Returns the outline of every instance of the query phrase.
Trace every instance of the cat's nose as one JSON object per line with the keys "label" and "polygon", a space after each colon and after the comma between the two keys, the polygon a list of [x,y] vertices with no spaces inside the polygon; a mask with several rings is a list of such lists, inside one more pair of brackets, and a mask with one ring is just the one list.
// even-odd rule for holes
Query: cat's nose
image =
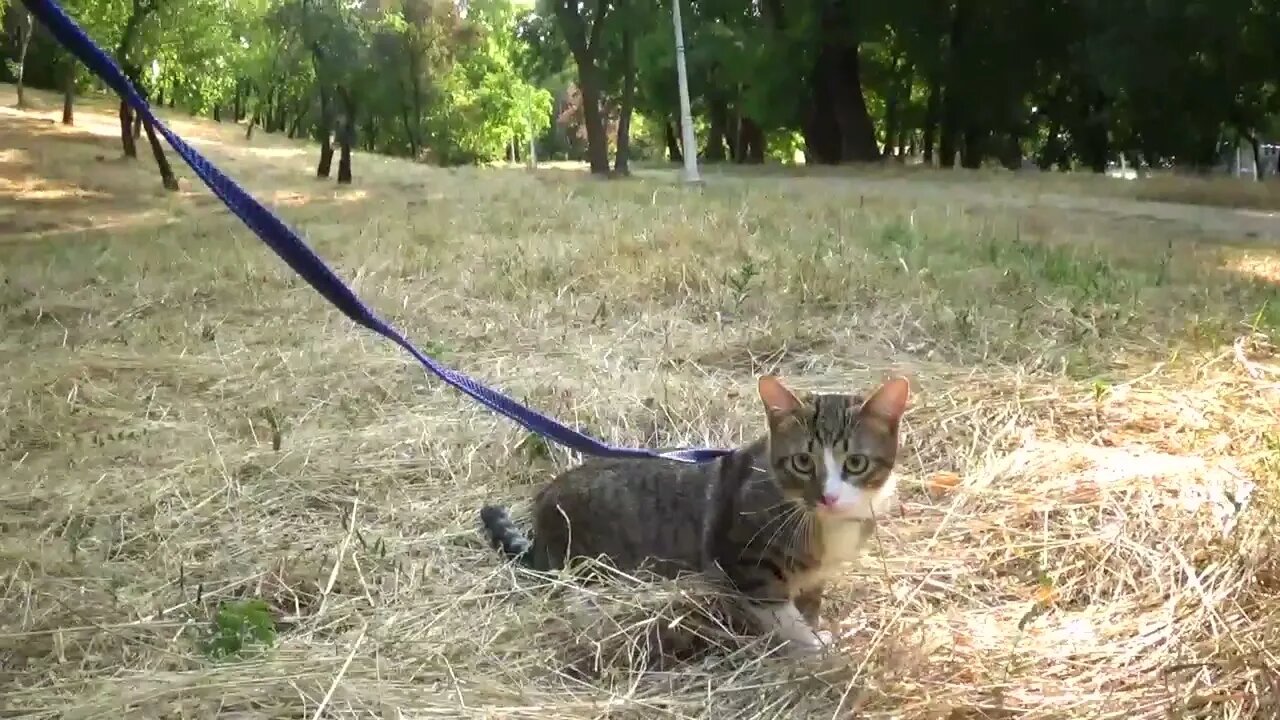
{"label": "cat's nose", "polygon": [[822,498],[822,503],[827,506],[833,506],[837,504],[839,497],[837,494],[825,494]]}

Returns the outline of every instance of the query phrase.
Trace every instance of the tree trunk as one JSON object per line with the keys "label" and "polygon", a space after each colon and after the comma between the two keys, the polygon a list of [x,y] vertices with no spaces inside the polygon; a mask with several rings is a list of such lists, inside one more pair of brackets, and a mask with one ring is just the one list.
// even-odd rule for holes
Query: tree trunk
{"label": "tree trunk", "polygon": [[270,133],[272,129],[270,125],[273,114],[272,108],[276,91],[276,86],[274,83],[268,86],[267,91],[255,108],[255,114],[264,132]]}
{"label": "tree trunk", "polygon": [[845,49],[843,83],[844,91],[840,97],[838,118],[841,126],[842,136],[842,161],[860,161],[864,162],[878,160],[881,154],[875,135],[875,127],[870,117],[861,83],[861,63],[859,46],[855,45]]}
{"label": "tree trunk", "polygon": [[582,106],[588,146],[588,157],[591,173],[601,175],[609,174],[608,141],[603,112],[601,106],[601,94],[600,86],[597,82],[598,70],[593,66],[580,71],[583,81],[579,87],[582,99]]}
{"label": "tree trunk", "polygon": [[805,146],[806,164],[838,164],[842,151],[842,142],[838,123],[835,118],[830,95],[830,83],[826,81],[826,77],[831,71],[823,67],[830,62],[828,49],[824,48],[819,51],[819,56],[812,74],[821,77],[810,77],[809,99],[802,130]]}
{"label": "tree trunk", "polygon": [[608,140],[601,104],[603,85],[597,61],[598,51],[604,25],[610,5],[604,0],[593,0],[593,19],[589,32],[579,9],[579,3],[568,0],[556,0],[555,12],[563,35],[566,39],[578,69],[579,80],[578,85],[582,101],[583,119],[587,135],[589,161],[592,174],[609,175]]}
{"label": "tree trunk", "polygon": [[361,143],[366,152],[372,153],[376,152],[378,125],[376,116],[371,113],[366,116],[365,132],[361,135],[363,139]]}
{"label": "tree trunk", "polygon": [[1050,119],[1045,142],[1041,147],[1036,158],[1036,165],[1042,171],[1048,171],[1052,169],[1060,152],[1061,144],[1059,137],[1061,129],[1056,113],[1050,115]]}
{"label": "tree trunk", "polygon": [[902,118],[901,107],[905,98],[909,101],[913,87],[914,68],[909,61],[904,64],[901,58],[895,58],[892,67],[890,88],[886,98],[885,127],[883,155],[901,157],[902,137]]}
{"label": "tree trunk", "polygon": [[320,121],[317,127],[317,139],[321,145],[320,157],[317,169],[317,178],[328,178],[330,174],[333,154],[332,139],[332,120],[331,103],[328,89],[322,86],[320,90],[321,114]]}
{"label": "tree trunk", "polygon": [[1105,117],[1108,100],[1101,90],[1094,88],[1087,92],[1091,97],[1089,102],[1085,104],[1084,134],[1081,157],[1094,173],[1102,174],[1106,172],[1107,163],[1110,152],[1108,132]]}
{"label": "tree trunk", "polygon": [[934,165],[934,159],[936,138],[939,122],[939,110],[942,91],[940,70],[936,68],[930,72],[928,96],[926,102],[922,142],[922,155],[923,163],[930,166]]}
{"label": "tree trunk", "polygon": [[64,70],[63,87],[63,101],[62,124],[67,125],[74,125],[74,101],[77,75],[78,71],[78,61],[74,56],[66,54],[64,61],[67,65]]}
{"label": "tree trunk", "polygon": [[293,117],[287,130],[287,136],[291,139],[295,139],[301,136],[302,128],[304,123],[307,119],[311,97],[309,93],[305,92],[298,97],[296,102],[292,105]]}
{"label": "tree trunk", "polygon": [[630,22],[622,27],[623,85],[616,140],[616,152],[614,170],[616,174],[625,176],[630,174],[629,165],[630,131],[635,92],[635,64],[633,34]]}
{"label": "tree trunk", "polygon": [[[411,103],[405,107],[405,116],[404,121],[414,160],[418,159],[423,142],[420,134],[423,112],[423,95],[421,78],[422,74],[420,65],[422,52],[416,49],[410,44],[408,59],[410,93]],[[412,123],[408,113],[412,111]]]}
{"label": "tree trunk", "polygon": [[683,154],[680,147],[679,136],[672,121],[668,121],[664,123],[664,134],[668,157],[670,162],[677,163],[683,162]]}
{"label": "tree trunk", "polygon": [[962,63],[965,49],[968,8],[966,0],[956,0],[951,18],[947,41],[948,48],[945,63],[946,82],[944,94],[940,101],[941,120],[940,127],[940,167],[947,168],[954,167],[965,120],[964,104],[966,100],[963,89],[966,85]]}
{"label": "tree trunk", "polygon": [[340,151],[337,181],[338,184],[351,184],[353,180],[352,171],[352,155],[351,157],[352,143],[350,138],[354,137],[355,133],[354,129],[350,127],[350,122],[347,126],[340,134]]}
{"label": "tree trunk", "polygon": [[[251,124],[256,122],[260,123],[262,119],[261,112],[262,106],[265,98],[262,92],[262,86],[258,81],[250,80],[246,80],[243,111],[246,117]],[[273,57],[272,72],[275,72],[276,64],[275,58]]]}
{"label": "tree trunk", "polygon": [[402,95],[400,105],[400,118],[410,150],[410,156],[416,160],[419,156],[419,144],[416,130],[417,120],[412,118],[421,117],[413,109],[414,90],[412,80],[407,83],[409,85],[407,95]]}
{"label": "tree trunk", "polygon": [[886,105],[884,139],[881,152],[883,157],[891,157],[899,155],[900,141],[899,117],[898,104],[896,98],[886,99]]}
{"label": "tree trunk", "polygon": [[212,117],[213,121],[217,123],[221,122],[220,104],[215,104],[212,109]]}
{"label": "tree trunk", "polygon": [[740,163],[744,162],[741,145],[741,127],[743,114],[740,108],[735,106],[732,113],[729,116],[729,121],[726,127],[725,134],[725,141],[728,151],[729,160],[736,163]]}
{"label": "tree trunk", "polygon": [[861,82],[860,53],[856,27],[850,28],[851,18],[844,17],[843,3],[825,2],[822,8],[820,21],[823,29],[815,59],[809,73],[810,107],[804,129],[806,144],[806,157],[823,164],[835,164],[852,161],[874,161],[880,157],[874,126],[868,112]]}
{"label": "tree trunk", "polygon": [[806,141],[812,151],[806,154],[823,164],[837,164],[841,162],[877,160],[880,155],[874,128],[867,109],[861,86],[859,51],[857,45],[837,44],[833,43],[820,50],[812,73],[813,105]]}
{"label": "tree trunk", "polygon": [[1002,135],[999,150],[999,157],[1001,164],[1004,168],[1012,171],[1016,171],[1021,169],[1023,159],[1021,145],[1021,138],[1016,134],[1012,132],[1007,132]]}
{"label": "tree trunk", "polygon": [[251,140],[254,130],[255,125],[257,125],[260,120],[260,107],[255,107],[253,114],[248,121],[245,136],[246,141]]}
{"label": "tree trunk", "polygon": [[[940,130],[939,152],[940,156],[938,166],[942,168],[953,168],[955,164],[957,149],[958,132],[955,127],[954,119],[951,112],[944,112]],[[953,93],[949,86],[947,91],[948,97]],[[953,103],[944,103],[953,110]]]}
{"label": "tree trunk", "polygon": [[[138,36],[142,22],[158,7],[153,0],[132,0],[130,13],[125,23],[115,54],[116,61],[130,82],[141,91],[139,82],[141,74],[140,68],[129,59],[133,45]],[[122,146],[125,157],[137,159],[136,141],[138,135],[134,133],[132,108],[121,98],[119,110]]]}
{"label": "tree trunk", "polygon": [[131,158],[136,159],[137,153],[135,138],[132,131],[133,119],[132,109],[127,102],[121,99],[118,112],[121,129],[121,137],[123,153],[126,158]]}
{"label": "tree trunk", "polygon": [[752,164],[763,164],[766,154],[766,139],[762,130],[751,118],[743,116],[739,123],[739,137],[738,142],[740,162]]}
{"label": "tree trunk", "polygon": [[1265,176],[1260,144],[1256,135],[1252,133],[1241,130],[1237,133],[1248,141],[1251,147],[1254,169],[1254,180],[1260,182],[1264,180]]}
{"label": "tree trunk", "polygon": [[410,118],[411,109],[409,103],[401,102],[401,119],[410,148],[410,156],[416,160],[419,156],[419,147],[416,132],[414,128],[415,123]]}
{"label": "tree trunk", "polygon": [[726,158],[725,142],[728,135],[728,109],[727,104],[721,97],[714,97],[708,100],[708,135],[702,155],[704,160],[708,162],[723,162]]}
{"label": "tree trunk", "polygon": [[287,99],[282,89],[278,95],[275,109],[276,115],[272,123],[275,132],[280,132],[285,130],[287,126],[287,110],[288,106]]}
{"label": "tree trunk", "polygon": [[356,105],[353,95],[344,88],[339,88],[339,94],[343,102],[345,123],[339,134],[340,138],[340,153],[337,184],[350,184],[352,180],[352,147],[356,141],[357,116]]}
{"label": "tree trunk", "polygon": [[16,71],[16,83],[17,105],[18,109],[26,109],[24,89],[25,62],[34,29],[33,20],[30,12],[20,11],[14,8],[18,18],[19,48]]}
{"label": "tree trunk", "polygon": [[171,192],[179,190],[178,182],[168,161],[152,124],[144,119],[143,123],[151,149],[161,176],[163,187]]}
{"label": "tree trunk", "polygon": [[965,129],[961,136],[961,145],[960,149],[961,166],[966,169],[980,169],[984,155],[984,141],[987,136],[987,131],[971,126]]}

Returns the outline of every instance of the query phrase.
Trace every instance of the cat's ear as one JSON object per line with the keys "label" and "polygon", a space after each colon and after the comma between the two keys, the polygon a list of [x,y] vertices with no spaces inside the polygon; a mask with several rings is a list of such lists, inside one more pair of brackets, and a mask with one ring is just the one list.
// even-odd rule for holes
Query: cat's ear
{"label": "cat's ear", "polygon": [[905,411],[909,395],[909,384],[906,378],[901,376],[889,379],[864,402],[861,408],[861,413],[875,416],[895,424],[899,422]]}
{"label": "cat's ear", "polygon": [[798,398],[774,376],[766,375],[759,378],[758,385],[759,394],[764,404],[767,414],[771,417],[779,417],[787,415],[798,409],[802,405]]}

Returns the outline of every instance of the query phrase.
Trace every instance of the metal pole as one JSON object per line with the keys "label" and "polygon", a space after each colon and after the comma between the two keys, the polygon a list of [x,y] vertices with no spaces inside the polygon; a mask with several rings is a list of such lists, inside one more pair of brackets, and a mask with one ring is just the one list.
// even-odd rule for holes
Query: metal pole
{"label": "metal pole", "polygon": [[673,0],[673,21],[675,40],[678,83],[681,117],[683,153],[684,164],[682,178],[686,183],[697,183],[701,182],[697,165],[697,151],[689,96],[681,13],[681,0]]}

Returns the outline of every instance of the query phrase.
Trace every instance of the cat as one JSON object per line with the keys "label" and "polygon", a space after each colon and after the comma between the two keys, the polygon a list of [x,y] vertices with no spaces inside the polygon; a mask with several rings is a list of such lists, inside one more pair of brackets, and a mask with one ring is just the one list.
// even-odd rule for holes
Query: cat
{"label": "cat", "polygon": [[710,462],[695,465],[667,459],[591,459],[557,476],[535,494],[531,538],[522,533],[503,506],[486,505],[479,510],[483,529],[494,549],[530,568],[543,571],[561,570],[572,557],[604,557],[618,570],[646,569],[666,577],[698,571],[736,597],[743,618],[763,633],[774,632],[796,650],[816,653],[831,643],[831,633],[816,630],[825,582],[844,562],[858,559],[893,491],[900,422],[907,405],[909,386],[906,378],[892,377],[869,396],[815,393],[801,399],[771,375],[758,379],[758,392],[764,406],[768,430],[762,437]]}

